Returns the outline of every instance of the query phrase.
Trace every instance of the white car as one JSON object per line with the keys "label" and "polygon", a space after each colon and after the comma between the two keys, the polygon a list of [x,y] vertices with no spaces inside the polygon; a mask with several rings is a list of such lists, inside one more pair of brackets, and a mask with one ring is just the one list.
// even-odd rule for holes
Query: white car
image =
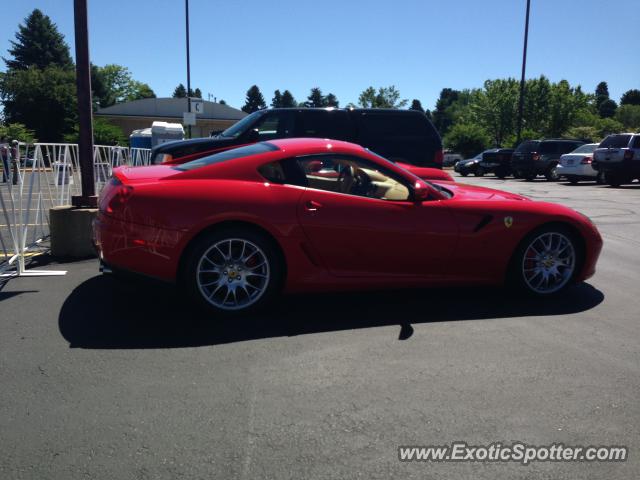
{"label": "white car", "polygon": [[570,183],[575,184],[582,180],[594,180],[599,183],[603,183],[603,179],[592,166],[593,158],[593,153],[599,144],[592,143],[582,145],[569,153],[562,155],[556,169],[557,176],[566,178]]}

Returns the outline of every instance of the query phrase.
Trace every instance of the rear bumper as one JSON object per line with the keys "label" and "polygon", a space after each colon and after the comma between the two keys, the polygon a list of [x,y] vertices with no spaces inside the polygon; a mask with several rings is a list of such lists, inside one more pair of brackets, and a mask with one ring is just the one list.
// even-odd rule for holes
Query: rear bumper
{"label": "rear bumper", "polygon": [[594,162],[594,167],[597,171],[608,172],[625,175],[626,176],[636,177],[640,176],[640,160],[625,160],[617,162],[602,162],[600,161]]}
{"label": "rear bumper", "polygon": [[592,168],[590,164],[579,164],[567,166],[561,164],[556,167],[557,175],[568,177],[574,176],[575,177],[585,177],[594,178],[597,176],[597,172]]}
{"label": "rear bumper", "polygon": [[169,281],[175,280],[179,259],[179,246],[184,234],[181,232],[168,230],[121,221],[99,213],[94,223],[94,241],[103,269],[115,268]]}

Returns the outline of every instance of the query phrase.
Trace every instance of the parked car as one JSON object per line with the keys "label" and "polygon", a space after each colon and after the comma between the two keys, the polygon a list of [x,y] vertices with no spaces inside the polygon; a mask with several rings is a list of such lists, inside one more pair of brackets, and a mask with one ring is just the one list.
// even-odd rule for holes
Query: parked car
{"label": "parked car", "polygon": [[107,269],[129,270],[180,284],[191,300],[217,314],[245,312],[263,306],[281,292],[324,291],[437,286],[468,284],[515,286],[542,298],[559,292],[570,284],[593,276],[603,241],[593,223],[583,215],[562,205],[533,201],[514,193],[444,182],[426,182],[393,163],[360,146],[346,142],[318,139],[286,139],[258,143],[204,157],[184,164],[114,169],[114,179],[101,191],[95,234],[99,257]]}
{"label": "parked car", "polygon": [[603,183],[602,176],[592,167],[593,157],[593,153],[598,146],[597,142],[583,145],[569,153],[561,156],[556,172],[560,178],[566,178],[570,183],[575,184],[582,180],[594,180],[599,183]]}
{"label": "parked car", "polygon": [[570,152],[587,142],[579,140],[555,139],[543,139],[526,141],[520,144],[512,155],[511,168],[514,174],[529,181],[533,180],[538,175],[544,175],[548,181],[557,181],[559,178],[556,169],[561,155]]}
{"label": "parked car", "polygon": [[472,173],[475,174],[480,161],[481,161],[483,152],[481,152],[474,157],[458,161],[454,166],[454,171],[465,177]]}
{"label": "parked car", "polygon": [[151,164],[187,162],[201,156],[248,144],[282,138],[305,137],[328,138],[356,143],[393,161],[421,167],[442,168],[443,152],[441,139],[433,125],[423,113],[417,111],[388,109],[285,108],[261,110],[250,114],[215,137],[187,140],[159,145],[151,151]]}
{"label": "parked car", "polygon": [[475,173],[480,176],[487,173],[493,173],[500,178],[504,178],[511,174],[511,159],[514,149],[506,148],[496,148],[483,152],[481,161],[480,161],[478,169],[481,174]]}
{"label": "parked car", "polygon": [[593,167],[604,175],[604,181],[611,186],[618,186],[625,183],[630,183],[635,179],[640,179],[640,133],[625,133],[621,134],[608,135],[594,152],[593,159]]}

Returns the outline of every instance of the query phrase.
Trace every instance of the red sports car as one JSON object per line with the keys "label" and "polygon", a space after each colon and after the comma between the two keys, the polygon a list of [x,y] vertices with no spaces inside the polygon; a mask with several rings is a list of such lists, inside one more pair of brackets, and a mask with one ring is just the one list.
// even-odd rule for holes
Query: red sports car
{"label": "red sports car", "polygon": [[263,142],[215,154],[185,164],[115,169],[113,178],[101,194],[95,234],[101,260],[108,270],[127,270],[179,283],[196,302],[218,313],[242,312],[262,306],[282,291],[289,292],[461,285],[513,285],[539,296],[554,294],[570,284],[593,276],[603,241],[590,219],[565,206],[533,201],[516,194],[448,182],[428,182],[359,146],[345,142],[316,139],[291,139]]}

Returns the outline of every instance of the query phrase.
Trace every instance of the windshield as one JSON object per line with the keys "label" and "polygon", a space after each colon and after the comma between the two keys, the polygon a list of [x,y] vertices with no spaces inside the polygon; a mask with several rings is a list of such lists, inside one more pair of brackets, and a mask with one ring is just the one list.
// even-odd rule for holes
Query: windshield
{"label": "windshield", "polygon": [[598,148],[598,144],[587,144],[579,147],[570,153],[581,154],[586,154],[593,153],[596,148]]}
{"label": "windshield", "polygon": [[212,155],[211,155],[174,167],[175,170],[183,171],[187,171],[239,158],[251,156],[262,153],[280,150],[277,146],[267,142],[263,142],[228,150]]}
{"label": "windshield", "polygon": [[254,123],[265,111],[257,111],[247,116],[241,120],[237,122],[227,129],[223,131],[220,135],[221,137],[236,138],[246,131],[248,127]]}
{"label": "windshield", "polygon": [[523,153],[528,153],[537,152],[539,147],[540,143],[539,141],[526,141],[519,145],[517,149],[516,148],[516,152]]}
{"label": "windshield", "polygon": [[630,139],[632,135],[623,135],[619,134],[617,135],[611,135],[605,138],[602,142],[599,147],[602,148],[623,148],[627,147]]}

